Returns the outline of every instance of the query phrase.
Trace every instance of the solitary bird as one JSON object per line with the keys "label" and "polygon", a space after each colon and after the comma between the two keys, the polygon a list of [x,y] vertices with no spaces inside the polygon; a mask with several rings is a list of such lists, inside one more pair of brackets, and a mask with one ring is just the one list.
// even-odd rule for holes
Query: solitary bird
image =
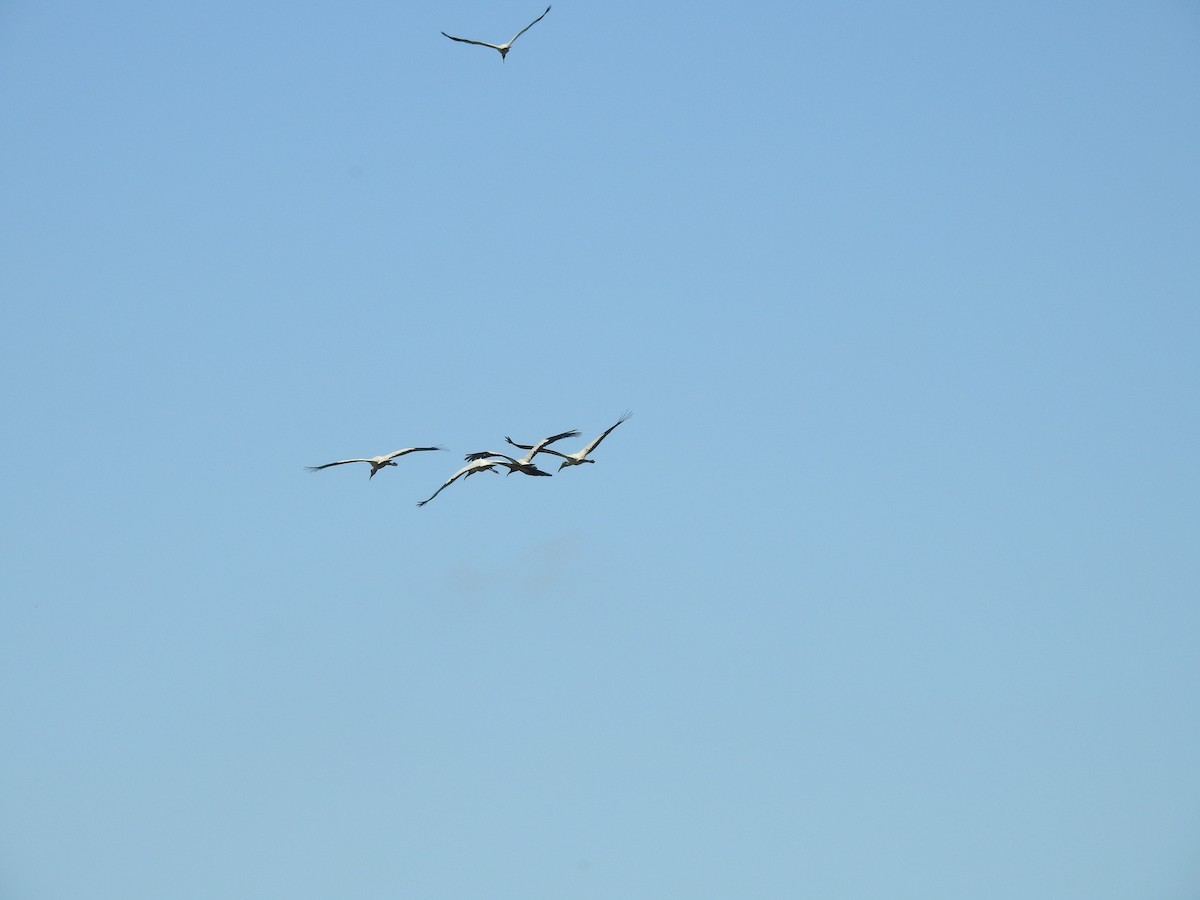
{"label": "solitary bird", "polygon": [[578,436],[579,432],[575,430],[571,430],[547,437],[533,445],[519,447],[529,451],[526,456],[519,460],[505,454],[492,451],[483,451],[467,454],[463,459],[470,460],[478,460],[488,458],[500,458],[508,461],[510,475],[515,471],[520,471],[529,475],[543,475],[547,474],[533,465],[533,459],[540,452],[552,452],[545,449],[548,445],[563,439]]}
{"label": "solitary bird", "polygon": [[441,491],[460,478],[467,477],[482,471],[496,472],[495,466],[501,463],[482,459],[473,461],[459,470],[447,480],[428,498],[417,503],[417,507],[422,507],[436,497]]}
{"label": "solitary bird", "polygon": [[564,462],[560,464],[559,471],[566,467],[580,465],[587,463],[595,463],[593,459],[587,458],[592,451],[616,428],[631,417],[632,413],[627,411],[616,423],[601,434],[581,450],[573,454],[564,454],[558,451],[545,447],[544,444],[528,446],[519,444],[506,436],[505,440],[511,445],[520,449],[531,449],[535,446],[539,448],[533,452],[547,453],[562,458]]}
{"label": "solitary bird", "polygon": [[379,456],[371,458],[349,459],[338,461],[316,466],[309,466],[305,469],[313,472],[334,466],[339,466],[344,464],[361,462],[370,464],[371,468],[369,480],[381,469],[387,466],[397,466],[395,459],[412,452],[433,451],[443,451],[447,448],[439,447],[414,447],[399,450],[384,456]]}
{"label": "solitary bird", "polygon": [[511,39],[507,42],[499,45],[486,42],[456,37],[443,32],[441,33],[448,38],[455,41],[489,47],[499,52],[503,62],[513,43],[526,31],[543,18],[549,12],[551,7],[547,6],[546,10],[538,17],[522,29]]}

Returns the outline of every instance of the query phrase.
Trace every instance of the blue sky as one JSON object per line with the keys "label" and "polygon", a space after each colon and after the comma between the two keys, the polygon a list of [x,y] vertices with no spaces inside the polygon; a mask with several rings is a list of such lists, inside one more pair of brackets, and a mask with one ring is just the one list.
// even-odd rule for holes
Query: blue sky
{"label": "blue sky", "polygon": [[[1200,888],[1200,611],[1200,352],[1200,9],[1194,3],[578,4],[563,0],[508,55],[447,41],[439,31],[501,42],[540,12],[541,4],[128,3],[0,3],[0,242],[5,414],[0,631],[0,895],[24,900],[321,897],[523,898],[798,897],[1192,898]],[[573,428],[592,437],[632,410],[588,465],[544,479],[480,475],[417,507],[473,451]],[[305,473],[303,466],[430,443],[452,452],[413,454],[369,481],[362,465]]]}

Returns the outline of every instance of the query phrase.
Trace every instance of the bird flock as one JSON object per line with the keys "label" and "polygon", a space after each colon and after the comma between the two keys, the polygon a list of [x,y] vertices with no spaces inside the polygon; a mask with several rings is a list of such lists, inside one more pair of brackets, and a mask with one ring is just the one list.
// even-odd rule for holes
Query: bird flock
{"label": "bird flock", "polygon": [[[484,471],[495,473],[503,467],[509,476],[515,472],[534,477],[551,477],[551,473],[539,468],[534,461],[539,454],[560,458],[559,472],[565,468],[595,462],[590,456],[605,438],[616,428],[631,417],[632,413],[627,411],[619,420],[575,453],[568,454],[552,449],[550,445],[569,438],[579,437],[580,431],[570,430],[545,437],[531,444],[523,444],[505,435],[505,441],[514,448],[527,451],[521,459],[499,451],[485,450],[468,453],[463,457],[467,464],[454,473],[427,498],[418,502],[417,507],[423,507],[454,482]],[[396,459],[411,453],[427,451],[446,451],[443,446],[405,448],[385,455],[368,458],[351,458],[304,468],[311,472],[352,463],[367,463],[370,467],[369,480],[384,468],[397,465]]]}
{"label": "bird flock", "polygon": [[[507,453],[490,450],[477,451],[464,455],[465,465],[456,471],[427,498],[418,502],[417,506],[422,507],[434,499],[445,489],[455,482],[484,471],[495,473],[500,469],[506,469],[509,476],[515,472],[534,477],[550,477],[551,473],[539,468],[534,461],[541,454],[561,459],[558,470],[596,462],[590,456],[608,435],[632,415],[627,411],[619,420],[578,451],[567,454],[550,446],[563,440],[580,436],[578,431],[571,430],[552,435],[530,444],[523,444],[505,435],[505,440],[511,447],[527,452],[519,459]],[[352,463],[367,463],[370,467],[369,480],[384,468],[398,466],[396,460],[411,453],[447,450],[439,446],[407,447],[385,455],[367,458],[350,458],[305,468],[311,472]],[[450,35],[443,31],[444,36],[453,41],[487,47],[499,52],[503,63],[515,41],[547,15],[551,8],[549,4],[540,15],[520,30],[507,42],[498,44]]]}

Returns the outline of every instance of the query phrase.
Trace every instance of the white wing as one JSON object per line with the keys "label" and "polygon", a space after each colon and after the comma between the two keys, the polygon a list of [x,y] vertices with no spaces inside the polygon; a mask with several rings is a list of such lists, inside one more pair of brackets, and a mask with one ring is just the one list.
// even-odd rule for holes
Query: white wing
{"label": "white wing", "polygon": [[305,468],[309,471],[317,471],[334,466],[337,466],[349,463],[356,463],[360,462],[369,463],[373,463],[375,460],[367,459],[349,459],[316,466],[306,466]]}
{"label": "white wing", "polygon": [[487,464],[486,461],[478,460],[470,463],[459,470],[453,475],[427,499],[417,503],[418,507],[422,507],[433,499],[443,490],[461,477],[471,474],[476,471],[488,470],[495,472],[494,465]]}
{"label": "white wing", "polygon": [[457,37],[441,32],[445,36],[450,39],[455,41],[478,45],[488,47],[503,53],[501,46],[496,45],[491,43]]}
{"label": "white wing", "polygon": [[586,458],[614,429],[631,417],[632,413],[627,411],[617,422],[592,441],[583,451],[581,458]]}
{"label": "white wing", "polygon": [[551,7],[548,5],[545,11],[528,25],[522,29],[509,41],[507,46],[511,46],[515,41],[519,37],[535,24],[540,21],[549,12]]}
{"label": "white wing", "polygon": [[413,452],[430,451],[443,451],[447,448],[439,447],[413,447],[395,451],[387,455],[380,458],[380,462],[386,462],[391,460]]}

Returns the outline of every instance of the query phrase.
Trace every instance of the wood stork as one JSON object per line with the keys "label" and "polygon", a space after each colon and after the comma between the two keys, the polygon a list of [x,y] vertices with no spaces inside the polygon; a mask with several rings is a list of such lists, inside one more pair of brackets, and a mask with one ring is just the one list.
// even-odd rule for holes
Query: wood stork
{"label": "wood stork", "polygon": [[305,467],[308,471],[313,472],[335,466],[361,462],[370,464],[371,468],[369,480],[381,469],[387,466],[396,466],[395,458],[414,452],[431,451],[443,451],[447,448],[439,447],[414,447],[398,450],[384,456],[379,456],[371,458],[349,459],[337,461],[322,465]]}
{"label": "wood stork", "polygon": [[571,430],[544,438],[534,445],[524,446],[520,448],[529,451],[524,458],[518,460],[506,454],[490,451],[483,451],[467,454],[463,459],[470,460],[476,460],[488,458],[500,458],[508,461],[510,475],[515,471],[520,471],[529,475],[543,475],[547,474],[533,465],[533,458],[540,452],[551,452],[544,449],[549,445],[563,439],[580,435],[577,430]]}
{"label": "wood stork", "polygon": [[616,423],[593,440],[581,450],[573,454],[564,454],[558,451],[544,447],[544,445],[534,445],[528,446],[519,444],[506,436],[505,440],[511,445],[520,449],[531,449],[531,446],[538,446],[538,451],[560,457],[564,461],[560,464],[559,471],[566,467],[581,465],[585,463],[594,463],[594,460],[587,458],[592,451],[616,428],[631,417],[632,413],[627,411]]}
{"label": "wood stork", "polygon": [[422,507],[436,497],[440,492],[460,478],[468,477],[482,471],[496,472],[496,465],[500,465],[499,461],[481,460],[472,461],[459,470],[447,480],[428,498],[417,503],[417,507]]}
{"label": "wood stork", "polygon": [[499,45],[486,42],[456,37],[443,32],[441,33],[448,38],[455,41],[489,47],[499,52],[503,62],[513,43],[526,31],[543,18],[549,12],[551,7],[548,5],[545,11],[528,25],[523,28],[511,39],[507,42]]}
{"label": "wood stork", "polygon": [[547,476],[551,474],[524,460],[519,460],[502,453],[487,452],[479,455],[471,454],[464,458],[480,461],[485,460],[492,464],[508,468],[508,476],[517,471],[530,476]]}

